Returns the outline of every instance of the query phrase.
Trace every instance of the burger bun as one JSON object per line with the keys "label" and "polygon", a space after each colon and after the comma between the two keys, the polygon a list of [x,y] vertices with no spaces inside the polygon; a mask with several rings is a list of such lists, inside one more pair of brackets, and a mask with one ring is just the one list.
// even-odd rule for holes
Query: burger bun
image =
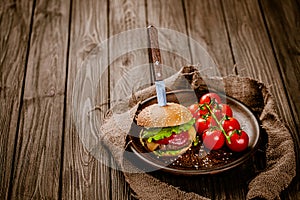
{"label": "burger bun", "polygon": [[153,104],[143,109],[138,115],[136,119],[137,123],[137,125],[148,128],[153,127],[151,128],[160,127],[167,127],[181,125],[190,121],[193,117],[191,113],[187,108],[182,105],[175,103],[167,103],[167,105],[165,106],[160,106],[157,104]]}

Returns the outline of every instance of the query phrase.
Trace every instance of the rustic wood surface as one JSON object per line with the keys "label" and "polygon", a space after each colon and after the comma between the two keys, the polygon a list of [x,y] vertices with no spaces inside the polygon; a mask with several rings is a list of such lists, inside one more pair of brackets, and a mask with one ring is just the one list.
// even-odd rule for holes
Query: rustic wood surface
{"label": "rustic wood surface", "polygon": [[[170,29],[186,36],[186,40],[179,42],[166,31],[159,32],[162,60],[165,78],[186,64],[203,64],[203,73],[224,76],[233,74],[255,78],[269,85],[276,102],[279,115],[291,132],[294,140],[297,159],[297,174],[290,186],[281,193],[282,199],[300,199],[299,167],[300,163],[300,50],[300,2],[295,0],[230,0],[226,1],[216,0],[146,0],[142,1],[130,0],[56,0],[52,1],[42,0],[2,0],[0,6],[0,158],[0,199],[132,199],[131,191],[122,174],[106,149],[101,149],[101,153],[93,151],[99,147],[98,136],[93,131],[78,124],[74,108],[81,106],[83,102],[95,106],[81,123],[94,123],[99,126],[107,110],[115,105],[126,95],[150,84],[152,80],[148,66],[148,49],[136,49],[135,44],[147,44],[147,38],[142,39],[133,33],[125,35],[123,39],[127,46],[122,47],[119,39],[106,40],[127,31],[144,29],[151,24],[162,30]],[[250,160],[241,170],[249,169],[250,174],[237,176],[237,172],[226,172],[218,175],[183,178],[174,177],[158,172],[152,174],[187,191],[192,191],[212,199],[245,199],[247,192],[247,185],[252,172],[255,172],[255,160]],[[92,87],[98,81],[98,94],[89,102],[85,102],[85,97],[78,97],[77,90],[84,91],[85,87]],[[201,44],[212,57],[216,64],[202,62],[206,58],[204,54],[200,53],[195,42]],[[107,64],[107,68],[89,71],[89,67],[99,64]],[[136,67],[144,67],[143,74],[135,74]],[[143,84],[137,85],[130,80],[140,80]],[[97,52],[101,52],[102,57],[99,61]],[[96,114],[98,121],[91,121]],[[175,52],[182,52],[181,56]]]}
{"label": "rustic wood surface", "polygon": [[19,130],[21,104],[24,91],[24,84],[25,78],[24,78],[28,60],[29,44],[28,44],[31,37],[32,23],[33,1],[25,1],[16,3],[16,2],[10,0],[8,0],[1,3],[0,23],[2,28],[0,40],[1,42],[1,65],[0,69],[1,75],[0,96],[1,102],[0,106],[1,117],[0,115],[1,145],[0,149],[1,165],[0,163],[1,171],[0,180],[1,184],[0,195],[1,200],[9,197],[9,189],[11,186],[13,167],[14,163],[16,141]]}
{"label": "rustic wood surface", "polygon": [[[63,132],[64,137],[63,146],[63,160],[61,164],[61,184],[60,199],[110,199],[110,190],[111,186],[110,177],[110,169],[107,167],[110,160],[105,150],[102,151],[101,158],[102,162],[98,162],[90,153],[84,146],[89,139],[80,137],[77,133],[77,129],[72,111],[73,108],[71,103],[65,103],[65,124]],[[102,41],[107,37],[107,20],[98,20],[107,17],[107,1],[90,1],[84,3],[80,0],[72,2],[70,6],[70,16],[68,17],[72,23],[69,23],[67,28],[69,31],[69,52],[67,56],[68,60],[67,68],[68,72],[66,91],[66,98],[65,102],[72,102],[73,90],[75,83],[74,81],[82,63],[93,49]],[[103,90],[102,98],[107,99],[107,90]],[[103,88],[107,87],[107,83],[103,80]],[[88,81],[93,82],[92,78],[89,76]],[[80,132],[84,135],[88,130]],[[102,108],[104,110],[108,108],[107,106]],[[91,144],[89,148],[97,144]],[[81,80],[77,83],[82,83]]]}
{"label": "rustic wood surface", "polygon": [[[15,145],[14,166],[12,175],[11,190],[11,198],[16,199],[21,199],[25,197],[29,197],[38,199],[53,195],[54,200],[58,198],[60,170],[60,166],[56,164],[61,162],[63,117],[64,117],[63,109],[64,107],[66,68],[61,66],[66,66],[66,55],[68,47],[68,30],[62,28],[68,25],[69,8],[69,4],[58,1],[41,1],[35,2],[34,12],[30,41],[26,71],[25,82],[21,104],[19,120],[19,128],[17,134],[17,142]],[[29,187],[23,187],[28,185],[32,185]]]}

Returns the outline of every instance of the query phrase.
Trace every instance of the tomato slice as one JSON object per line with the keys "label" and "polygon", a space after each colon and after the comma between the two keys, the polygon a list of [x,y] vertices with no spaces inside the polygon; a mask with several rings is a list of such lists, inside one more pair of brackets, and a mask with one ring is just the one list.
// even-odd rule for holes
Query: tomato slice
{"label": "tomato slice", "polygon": [[165,138],[155,141],[156,143],[160,144],[164,144],[165,145],[169,144],[169,139],[170,141],[173,137],[174,139],[174,136],[177,134],[173,133],[170,137]]}
{"label": "tomato slice", "polygon": [[170,144],[178,146],[180,146],[186,143],[189,138],[189,133],[186,131],[185,131],[178,134],[173,133],[170,137],[159,140],[158,140],[155,142],[159,144],[163,144],[165,145]]}

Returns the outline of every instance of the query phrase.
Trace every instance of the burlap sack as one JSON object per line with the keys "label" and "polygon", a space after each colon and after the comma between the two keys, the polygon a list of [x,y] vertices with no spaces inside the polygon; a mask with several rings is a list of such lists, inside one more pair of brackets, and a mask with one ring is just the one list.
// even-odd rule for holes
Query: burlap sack
{"label": "burlap sack", "polygon": [[[261,198],[264,199],[279,199],[280,192],[289,185],[296,173],[296,165],[293,141],[289,131],[279,119],[274,106],[274,101],[267,88],[264,84],[252,79],[233,76],[221,78],[202,78],[196,67],[190,66],[185,66],[178,73],[165,80],[166,84],[167,90],[173,90],[185,88],[191,88],[195,90],[207,89],[224,90],[227,95],[237,99],[252,109],[259,119],[263,128],[266,132],[268,136],[268,146],[266,154],[267,158],[267,165],[266,169],[255,177],[250,183],[247,199]],[[139,102],[155,95],[155,88],[152,86],[136,93],[125,102],[124,110],[120,113],[122,105],[117,108],[118,114],[111,111],[101,128],[102,133],[99,137],[110,150],[113,156],[123,172],[126,180],[135,194],[135,198],[148,200],[171,199],[208,199],[192,192],[185,192],[154,177],[147,173],[141,171],[134,166],[124,158],[124,152],[126,144],[126,137],[138,106]]]}

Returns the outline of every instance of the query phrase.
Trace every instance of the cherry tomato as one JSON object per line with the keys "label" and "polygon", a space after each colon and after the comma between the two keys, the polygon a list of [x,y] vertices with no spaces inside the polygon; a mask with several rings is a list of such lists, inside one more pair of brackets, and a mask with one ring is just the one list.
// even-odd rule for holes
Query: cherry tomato
{"label": "cherry tomato", "polygon": [[226,104],[219,104],[213,108],[213,111],[217,118],[220,120],[226,115],[226,116],[231,117],[233,116],[233,114],[232,110],[230,106]]}
{"label": "cherry tomato", "polygon": [[221,99],[219,95],[215,93],[207,93],[203,95],[200,99],[199,103],[202,104],[206,103],[208,105],[213,105],[217,103],[218,104],[222,103],[221,102]]}
{"label": "cherry tomato", "polygon": [[230,106],[226,104],[222,104],[221,108],[222,106],[222,114],[228,116],[228,117],[232,117],[233,116],[233,112]]}
{"label": "cherry tomato", "polygon": [[196,120],[195,124],[195,128],[198,134],[200,135],[202,134],[204,130],[208,129],[208,128],[210,124],[211,118],[210,116],[206,118],[201,117]]}
{"label": "cherry tomato", "polygon": [[226,144],[228,148],[235,152],[239,152],[243,151],[248,147],[249,141],[249,137],[247,133],[245,131],[241,130],[230,130],[227,134],[230,138],[230,144],[226,139]]}
{"label": "cherry tomato", "polygon": [[199,104],[195,103],[195,104],[190,105],[188,108],[190,112],[194,115],[199,109]]}
{"label": "cherry tomato", "polygon": [[195,119],[196,117],[196,119],[200,117],[201,116],[200,105],[196,103],[191,105],[188,107],[188,108],[192,114]]}
{"label": "cherry tomato", "polygon": [[210,112],[209,111],[207,107],[203,104],[199,104],[199,113],[201,116],[206,115]]}
{"label": "cherry tomato", "polygon": [[226,133],[231,130],[235,130],[234,129],[238,130],[240,129],[240,125],[238,121],[238,120],[233,117],[225,117],[225,118],[222,122],[223,129],[224,129]]}
{"label": "cherry tomato", "polygon": [[192,114],[194,118],[198,119],[200,117],[209,113],[209,111],[205,105],[201,105],[196,103],[191,105],[188,108]]}
{"label": "cherry tomato", "polygon": [[215,129],[210,128],[210,129],[205,130],[202,135],[202,137],[203,143],[205,147],[211,150],[216,150],[221,149],[225,142],[225,137],[222,132],[221,130]]}
{"label": "cherry tomato", "polygon": [[223,116],[222,112],[220,108],[216,108],[216,107],[211,111],[214,113],[218,120],[221,120]]}

